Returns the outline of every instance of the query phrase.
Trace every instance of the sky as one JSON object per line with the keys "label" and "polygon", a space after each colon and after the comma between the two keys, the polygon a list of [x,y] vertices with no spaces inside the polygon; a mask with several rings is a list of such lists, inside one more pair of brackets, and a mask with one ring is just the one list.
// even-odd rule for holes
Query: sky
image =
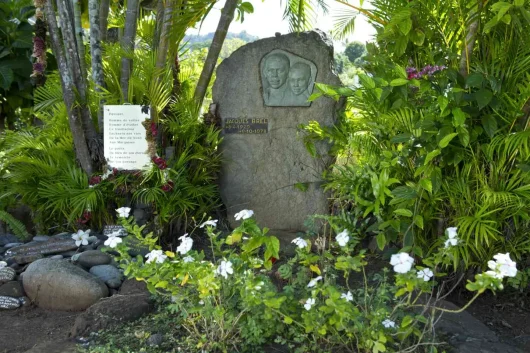
{"label": "sky", "polygon": [[[257,36],[261,38],[272,37],[278,32],[285,34],[289,33],[288,23],[282,19],[285,0],[246,0],[251,2],[254,7],[254,14],[245,14],[245,21],[242,23],[233,21],[228,32],[238,33],[244,30],[249,34]],[[364,16],[359,15],[356,19],[354,34],[348,38],[348,41],[358,41],[363,42],[370,41],[375,32],[372,26],[365,20]],[[221,10],[224,5],[224,0],[218,3],[212,10],[204,22],[200,30],[193,30],[187,32],[190,34],[206,34],[211,32],[215,32],[219,19]],[[327,16],[320,14],[315,27],[327,32],[333,28],[334,17],[339,13],[341,9],[349,9],[343,5],[329,1],[330,5],[330,10]],[[364,8],[369,8],[369,2],[364,1]],[[358,0],[350,1],[355,5],[359,5]]]}

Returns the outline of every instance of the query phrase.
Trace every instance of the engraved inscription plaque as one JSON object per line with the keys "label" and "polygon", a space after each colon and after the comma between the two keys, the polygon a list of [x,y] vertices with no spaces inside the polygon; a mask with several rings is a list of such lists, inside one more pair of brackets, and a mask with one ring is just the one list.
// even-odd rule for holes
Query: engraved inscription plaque
{"label": "engraved inscription plaque", "polygon": [[317,72],[316,65],[310,61],[298,56],[283,50],[273,50],[262,58],[260,66],[262,86],[264,102],[266,106],[282,106],[287,107],[296,106],[309,107],[312,103],[307,101],[312,92]]}
{"label": "engraved inscription plaque", "polygon": [[224,124],[223,131],[226,133],[231,134],[235,133],[240,134],[263,134],[268,133],[268,119],[248,118],[228,118],[224,120]]}

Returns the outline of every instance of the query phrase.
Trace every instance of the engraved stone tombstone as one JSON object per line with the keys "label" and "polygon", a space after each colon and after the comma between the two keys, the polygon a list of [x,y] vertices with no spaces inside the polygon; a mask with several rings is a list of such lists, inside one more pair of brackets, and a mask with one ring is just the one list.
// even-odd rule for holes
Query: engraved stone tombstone
{"label": "engraved stone tombstone", "polygon": [[299,125],[317,121],[323,126],[332,126],[340,105],[332,99],[320,98],[311,103],[307,102],[315,82],[339,86],[340,82],[332,70],[333,60],[333,48],[331,42],[322,32],[313,31],[298,34],[292,34],[259,40],[241,47],[219,65],[213,90],[213,100],[222,123],[223,140],[221,147],[223,162],[220,180],[221,196],[227,208],[230,222],[235,226],[240,223],[234,220],[234,214],[243,209],[254,210],[256,219],[261,226],[270,228],[273,235],[279,235],[284,241],[294,237],[297,231],[305,230],[303,224],[309,215],[329,213],[327,194],[322,190],[322,172],[333,160],[328,154],[329,144],[317,144],[318,158],[313,158],[306,149],[297,129]]}

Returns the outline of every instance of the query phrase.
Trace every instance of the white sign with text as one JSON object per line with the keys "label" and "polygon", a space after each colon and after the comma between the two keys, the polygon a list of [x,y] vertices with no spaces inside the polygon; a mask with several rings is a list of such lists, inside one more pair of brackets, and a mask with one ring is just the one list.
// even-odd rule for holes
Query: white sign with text
{"label": "white sign with text", "polygon": [[141,169],[150,163],[150,157],[147,152],[148,148],[146,137],[146,130],[141,123],[150,118],[149,107],[137,105],[104,105],[104,154],[109,167],[114,168],[128,170],[136,170]]}

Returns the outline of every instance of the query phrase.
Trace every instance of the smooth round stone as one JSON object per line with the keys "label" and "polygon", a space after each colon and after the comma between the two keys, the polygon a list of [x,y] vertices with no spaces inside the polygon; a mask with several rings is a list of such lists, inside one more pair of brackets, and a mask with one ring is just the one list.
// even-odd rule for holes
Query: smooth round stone
{"label": "smooth round stone", "polygon": [[88,240],[89,244],[95,243],[98,239],[98,237],[96,236],[89,236],[87,240]]}
{"label": "smooth round stone", "polygon": [[0,296],[19,297],[25,296],[24,295],[24,291],[22,285],[20,281],[12,281],[5,283],[2,285],[0,285]]}
{"label": "smooth round stone", "polygon": [[20,308],[21,304],[18,298],[11,297],[7,296],[0,296],[0,309],[9,310]]}
{"label": "smooth round stone", "polygon": [[91,268],[95,266],[104,265],[110,264],[112,260],[112,257],[106,253],[96,250],[89,250],[75,256],[77,257],[71,259],[77,262],[86,268]]}
{"label": "smooth round stone", "polygon": [[95,303],[100,299],[108,296],[108,289],[104,282],[80,268],[67,261],[45,258],[34,262],[28,267],[24,273],[23,280],[23,286],[27,295],[35,304],[41,308],[51,310],[74,311],[83,311]]}
{"label": "smooth round stone", "polygon": [[24,245],[24,244],[19,242],[17,243],[9,243],[4,245],[4,248],[8,249],[19,246]]}
{"label": "smooth round stone", "polygon": [[146,343],[147,345],[152,347],[161,345],[162,344],[164,340],[164,336],[161,334],[157,333],[152,335],[147,339]]}
{"label": "smooth round stone", "polygon": [[45,242],[49,240],[50,238],[50,237],[42,235],[38,235],[32,238],[34,239],[31,239],[35,242]]}
{"label": "smooth round stone", "polygon": [[16,264],[22,265],[26,264],[31,263],[39,259],[43,258],[43,255],[39,254],[34,254],[30,255],[18,255],[13,257],[14,260]]}
{"label": "smooth round stone", "polygon": [[103,281],[109,288],[113,288],[115,289],[119,288],[122,282],[123,276],[118,269],[111,265],[101,265],[97,266],[91,267],[89,272]]}
{"label": "smooth round stone", "polygon": [[49,259],[60,260],[64,258],[63,255],[54,255],[48,258],[51,258]]}
{"label": "smooth round stone", "polygon": [[70,251],[62,252],[59,254],[62,255],[64,257],[72,257],[79,253],[78,252],[74,250]]}

